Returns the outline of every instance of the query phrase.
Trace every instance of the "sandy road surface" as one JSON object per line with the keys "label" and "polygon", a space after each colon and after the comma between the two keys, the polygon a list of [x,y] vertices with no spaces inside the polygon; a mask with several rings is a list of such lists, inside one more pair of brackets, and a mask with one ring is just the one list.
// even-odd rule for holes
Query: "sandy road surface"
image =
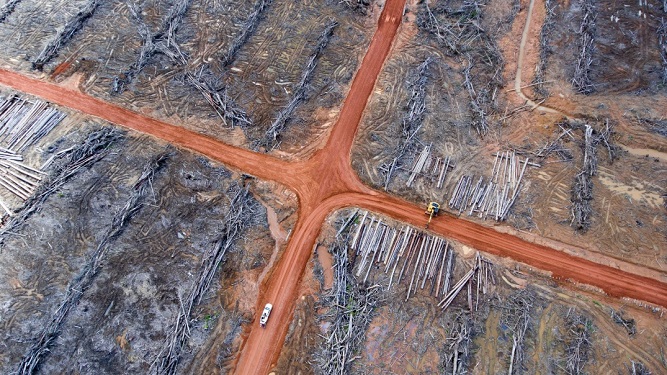
{"label": "sandy road surface", "polygon": [[[266,374],[277,359],[292,316],[300,280],[325,217],[333,210],[348,206],[360,206],[418,226],[424,223],[423,208],[370,189],[362,184],[351,168],[349,155],[362,114],[400,23],[405,0],[388,0],[379,20],[378,28],[360,68],[356,75],[337,122],[325,147],[308,160],[294,163],[284,162],[268,156],[233,147],[194,132],[153,119],[75,91],[8,71],[0,70],[0,83],[47,100],[159,138],[176,145],[190,149],[260,178],[276,181],[296,191],[300,202],[299,218],[285,253],[264,285],[256,306],[259,312],[267,301],[275,305],[267,329],[261,329],[254,321],[237,363],[236,374]],[[626,296],[648,301],[667,307],[667,285],[657,280],[633,274],[576,257],[502,233],[490,228],[448,215],[443,215],[431,224],[432,231],[489,253],[509,257],[532,266],[552,272],[555,277],[574,280],[599,287],[614,296]]]}

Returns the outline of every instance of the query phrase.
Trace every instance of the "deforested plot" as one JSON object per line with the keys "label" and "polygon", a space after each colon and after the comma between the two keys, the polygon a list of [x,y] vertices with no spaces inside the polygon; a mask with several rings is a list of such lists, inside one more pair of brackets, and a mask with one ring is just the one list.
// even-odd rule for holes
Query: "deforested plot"
{"label": "deforested plot", "polygon": [[480,174],[481,159],[489,156],[481,152],[480,142],[487,143],[488,135],[493,139],[501,122],[501,89],[505,83],[503,76],[504,59],[498,44],[518,9],[514,2],[498,0],[491,2],[459,2],[431,1],[408,5],[416,32],[407,36],[391,55],[378,79],[378,89],[371,99],[360,129],[360,140],[353,151],[352,165],[365,182],[420,202],[435,200],[441,202],[450,198],[442,192],[452,191],[462,171]]}
{"label": "deforested plot", "polygon": [[[0,355],[1,371],[22,373],[78,371],[82,373],[111,374],[119,371],[179,373],[188,368],[201,374],[227,368],[237,353],[242,328],[251,321],[258,279],[267,265],[274,246],[266,219],[266,212],[276,202],[272,184],[237,179],[231,172],[200,157],[174,149],[145,137],[121,134],[111,129],[86,126],[82,134],[69,134],[41,158],[67,151],[51,161],[46,169],[51,173],[43,188],[6,224],[1,234],[3,251],[0,260],[2,315],[11,319],[0,328],[0,338],[13,344]],[[284,197],[276,220],[284,220],[295,212]],[[239,293],[238,282],[243,281],[243,293]]]}
{"label": "deforested plot", "polygon": [[[262,0],[242,2],[204,0],[109,2],[82,0],[66,4],[43,4],[38,0],[19,3],[4,23],[0,23],[0,36],[13,41],[2,53],[20,69],[27,69],[26,59],[42,69],[50,79],[60,82],[72,77],[80,89],[94,95],[230,142],[253,149],[271,140],[268,150],[278,147],[294,151],[305,147],[304,139],[317,136],[331,125],[330,116],[339,107],[369,40],[373,19],[357,8],[339,2],[305,3],[280,0]],[[29,21],[27,16],[38,9],[48,12]],[[326,26],[334,22],[339,25],[331,36]],[[319,44],[320,34],[327,34],[327,43]],[[365,2],[358,4],[364,9],[371,9]]]}
{"label": "deforested plot", "polygon": [[[659,317],[661,308],[646,308],[628,301],[619,301],[590,290],[562,288],[546,276],[523,265],[492,257],[482,257],[453,242],[449,248],[456,256],[452,259],[450,291],[460,290],[448,307],[443,310],[440,296],[436,298],[430,281],[423,279],[431,270],[428,260],[438,260],[437,246],[430,250],[428,234],[423,234],[425,247],[409,233],[400,232],[410,228],[388,218],[358,209],[346,209],[331,215],[314,249],[312,269],[306,272],[305,282],[312,290],[300,298],[278,364],[272,371],[279,372],[292,368],[319,374],[364,373],[434,373],[457,374],[474,373],[480,369],[490,373],[515,374],[551,373],[556,374],[586,374],[607,368],[618,369],[624,373],[649,373],[662,365],[661,354],[667,339],[650,331],[664,332],[664,317]],[[413,261],[405,270],[409,277],[398,283],[397,276],[401,268],[399,252],[393,253],[394,246],[401,250],[403,238],[416,245]],[[397,259],[399,263],[390,286],[392,262]],[[635,335],[643,335],[647,341],[639,341]],[[643,333],[637,324],[647,328]],[[633,339],[627,340],[630,331]]]}
{"label": "deforested plot", "polygon": [[548,33],[541,48],[546,51],[556,49],[560,52],[539,56],[549,67],[545,74],[540,73],[544,81],[569,81],[576,92],[589,95],[594,92],[602,94],[611,92],[618,94],[629,92],[639,93],[643,90],[660,91],[663,85],[664,73],[664,30],[663,25],[664,11],[660,5],[643,1],[635,2],[631,4],[620,4],[607,1],[594,1],[583,0],[560,4],[548,3],[552,12],[547,13],[549,23],[544,26]]}
{"label": "deforested plot", "polygon": [[91,0],[82,7],[72,19],[68,20],[61,30],[48,43],[32,63],[34,69],[42,70],[43,66],[57,55],[64,44],[68,43],[83,26],[87,19],[91,17],[94,13],[99,4],[99,0]]}

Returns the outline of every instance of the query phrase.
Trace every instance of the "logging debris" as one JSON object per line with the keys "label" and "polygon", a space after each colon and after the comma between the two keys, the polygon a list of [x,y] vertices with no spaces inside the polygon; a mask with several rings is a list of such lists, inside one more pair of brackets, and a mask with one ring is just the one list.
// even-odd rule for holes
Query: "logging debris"
{"label": "logging debris", "polygon": [[636,115],[635,119],[638,124],[643,127],[652,132],[660,135],[667,138],[667,120],[663,119],[656,119],[642,118]]}
{"label": "logging debris", "polygon": [[662,63],[662,81],[663,85],[667,83],[667,23],[663,17],[661,17],[659,26],[656,31],[658,37],[658,41],[660,50],[660,54]]}
{"label": "logging debris", "polygon": [[348,248],[345,243],[345,239],[337,239],[329,250],[333,257],[334,280],[332,288],[323,295],[320,304],[327,309],[322,319],[330,323],[324,335],[324,345],[315,355],[315,361],[319,368],[319,373],[329,375],[349,374],[352,363],[357,359],[356,353],[364,342],[367,329],[377,308],[383,301],[382,288],[378,285],[366,287],[360,285],[350,271],[351,267],[348,257]]}
{"label": "logging debris", "polygon": [[328,23],[324,30],[319,37],[316,46],[312,52],[301,76],[301,80],[294,89],[293,94],[287,105],[281,109],[274,120],[265,133],[264,137],[260,144],[268,151],[278,146],[280,137],[297,106],[305,99],[314,72],[318,64],[318,60],[321,54],[328,44],[339,22],[332,19]]}
{"label": "logging debris", "polygon": [[615,324],[621,325],[625,329],[629,336],[632,336],[636,334],[636,323],[634,319],[624,317],[622,312],[616,310],[612,308],[610,312],[610,315]]}
{"label": "logging debris", "polygon": [[17,371],[18,374],[32,374],[36,372],[42,360],[50,351],[50,347],[54,345],[62,327],[71,311],[76,308],[85,290],[89,288],[102,266],[102,262],[111,245],[124,231],[131,219],[142,207],[144,198],[147,192],[151,191],[152,181],[155,175],[166,163],[169,157],[169,153],[164,153],[149,162],[144,168],[142,173],[133,186],[133,192],[123,208],[114,217],[112,223],[90,256],[88,261],[70,283],[67,288],[64,299],[47,324],[41,331],[19,363]]}
{"label": "logging debris", "polygon": [[231,187],[227,193],[230,202],[228,211],[225,216],[226,221],[219,237],[214,244],[203,256],[198,275],[186,296],[178,295],[181,308],[176,317],[176,321],[172,325],[162,348],[151,366],[159,374],[175,374],[183,350],[188,344],[193,309],[202,301],[219,269],[220,264],[223,263],[228,252],[232,251],[248,227],[254,224],[258,203],[252,197],[247,187],[237,185]]}
{"label": "logging debris", "polygon": [[13,12],[15,8],[22,0],[8,0],[0,9],[0,23],[5,21],[8,16],[13,13]]}
{"label": "logging debris", "polygon": [[372,0],[340,0],[345,6],[349,8],[360,12],[365,15],[369,15],[370,13],[370,5],[372,4]]}
{"label": "logging debris", "polygon": [[394,156],[390,163],[381,165],[379,168],[384,175],[385,180],[384,185],[384,190],[388,189],[394,169],[402,167],[403,163],[403,159],[406,154],[415,148],[419,141],[417,135],[422,126],[426,107],[426,85],[428,78],[429,68],[434,58],[428,57],[419,65],[414,74],[414,78],[408,82],[408,86],[410,94],[406,107],[408,111],[403,116],[399,143],[391,154]]}
{"label": "logging debris", "polygon": [[445,49],[445,53],[452,56],[459,56],[463,67],[464,85],[470,98],[469,106],[472,116],[471,126],[480,137],[486,135],[489,129],[489,121],[488,116],[496,111],[497,92],[503,85],[502,71],[504,64],[503,57],[494,39],[481,26],[481,19],[485,2],[467,1],[458,9],[451,8],[449,3],[439,2],[433,10],[426,1],[417,14],[417,23],[420,29],[435,37],[438,43]]}
{"label": "logging debris", "polygon": [[71,40],[72,37],[82,28],[84,24],[94,13],[100,2],[99,0],[90,0],[83,8],[79,10],[75,16],[66,23],[62,30],[58,31],[56,35],[44,48],[32,63],[32,68],[41,71],[44,65],[57,55],[62,47]]}
{"label": "logging debris", "polygon": [[238,52],[241,48],[248,40],[255,30],[260,21],[261,21],[266,9],[270,6],[273,0],[258,0],[255,4],[253,10],[246,20],[242,23],[240,32],[230,45],[221,61],[222,66],[226,67],[234,61]]}
{"label": "logging debris", "polygon": [[186,13],[191,3],[191,0],[178,0],[170,9],[156,32],[151,33],[141,16],[141,12],[137,9],[135,4],[130,3],[128,7],[133,17],[137,20],[138,26],[138,31],[142,39],[142,45],[139,51],[139,55],[135,61],[129,68],[113,79],[112,86],[112,92],[117,93],[122,93],[127,87],[142,71],[151,61],[156,53],[162,53],[169,54],[168,50],[176,45],[176,32]]}
{"label": "logging debris", "polygon": [[526,288],[510,295],[502,306],[504,312],[499,322],[500,327],[508,327],[512,337],[512,348],[510,357],[508,374],[520,374],[527,373],[524,363],[525,353],[524,355],[526,334],[532,332],[536,324],[533,315],[535,312],[535,294],[532,289]]}
{"label": "logging debris", "polygon": [[573,77],[571,82],[575,90],[583,94],[590,94],[596,90],[590,76],[591,70],[591,66],[593,62],[594,44],[596,29],[595,23],[597,15],[597,10],[592,0],[580,0],[582,12],[582,20],[578,31],[579,37],[579,46],[580,51],[576,63]]}
{"label": "logging debris", "polygon": [[554,50],[551,45],[553,32],[555,28],[555,10],[558,6],[558,2],[551,0],[545,0],[545,17],[540,34],[540,45],[539,60],[537,64],[533,81],[534,87],[534,92],[540,97],[545,98],[549,96],[548,90],[544,87],[544,83],[546,83],[546,76],[548,59],[553,54]]}
{"label": "logging debris", "polygon": [[57,163],[45,181],[37,190],[15,213],[14,217],[4,226],[0,232],[0,244],[3,244],[6,236],[18,232],[21,225],[33,214],[39,211],[43,203],[54,193],[62,187],[65,183],[79,172],[83,168],[87,168],[106,156],[109,151],[109,146],[121,140],[122,136],[120,133],[110,128],[103,128],[88,135],[87,139],[79,145],[58,154],[58,159],[67,156],[66,160]]}
{"label": "logging debris", "polygon": [[567,374],[578,375],[583,373],[583,370],[589,359],[592,347],[591,339],[591,335],[594,330],[594,326],[592,320],[578,312],[573,308],[569,308],[565,320],[565,331],[560,339],[565,348],[564,368]]}
{"label": "logging debris", "polygon": [[450,332],[449,332],[446,345],[448,350],[445,356],[444,365],[446,373],[450,373],[454,375],[467,373],[466,368],[471,357],[472,337],[474,327],[474,323],[470,315],[460,311],[455,318]]}
{"label": "logging debris", "polygon": [[592,208],[591,203],[593,199],[593,186],[592,177],[597,174],[598,159],[597,156],[597,144],[603,144],[608,151],[610,162],[611,163],[619,156],[619,146],[613,143],[613,137],[614,131],[608,120],[605,120],[603,129],[595,130],[591,125],[574,122],[568,122],[569,128],[580,130],[584,133],[584,139],[581,146],[583,150],[583,158],[581,171],[575,177],[575,181],[572,188],[571,199],[571,218],[570,225],[581,232],[585,232],[590,228],[591,224]]}
{"label": "logging debris", "polygon": [[650,375],[652,374],[650,370],[641,362],[635,362],[636,361],[632,360],[627,372],[631,375]]}

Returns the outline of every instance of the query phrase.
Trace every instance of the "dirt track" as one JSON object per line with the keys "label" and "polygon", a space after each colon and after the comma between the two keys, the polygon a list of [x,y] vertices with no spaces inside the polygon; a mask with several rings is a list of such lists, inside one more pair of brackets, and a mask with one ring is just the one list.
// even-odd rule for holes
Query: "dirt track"
{"label": "dirt track", "polygon": [[[424,225],[423,209],[396,198],[372,190],[361,183],[350,167],[349,155],[359,122],[400,23],[405,0],[388,0],[379,20],[378,28],[346,99],[337,122],[326,145],[309,160],[291,163],[227,145],[203,135],[155,120],[67,88],[33,79],[14,72],[0,70],[0,83],[47,100],[153,136],[200,153],[260,178],[275,181],[296,190],[300,203],[299,219],[284,255],[265,284],[256,305],[258,312],[267,301],[275,305],[269,326],[262,330],[254,321],[237,363],[236,372],[242,374],[266,373],[277,359],[291,319],[300,280],[325,217],[333,210],[347,206],[357,206],[369,209],[418,226]],[[625,296],[648,301],[667,307],[667,285],[661,281],[637,275],[568,255],[550,248],[532,243],[511,235],[445,214],[431,224],[431,230],[486,252],[510,258],[553,273],[554,277],[573,280],[599,287],[614,296]]]}

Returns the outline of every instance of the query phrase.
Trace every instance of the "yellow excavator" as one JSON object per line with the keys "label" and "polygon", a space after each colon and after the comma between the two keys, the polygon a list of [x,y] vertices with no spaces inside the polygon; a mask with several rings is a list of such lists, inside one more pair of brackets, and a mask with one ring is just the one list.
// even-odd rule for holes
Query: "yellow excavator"
{"label": "yellow excavator", "polygon": [[433,217],[438,215],[440,207],[439,203],[435,202],[430,202],[427,207],[425,213],[427,215],[429,215],[429,219],[425,226],[425,229],[428,229],[430,223]]}

